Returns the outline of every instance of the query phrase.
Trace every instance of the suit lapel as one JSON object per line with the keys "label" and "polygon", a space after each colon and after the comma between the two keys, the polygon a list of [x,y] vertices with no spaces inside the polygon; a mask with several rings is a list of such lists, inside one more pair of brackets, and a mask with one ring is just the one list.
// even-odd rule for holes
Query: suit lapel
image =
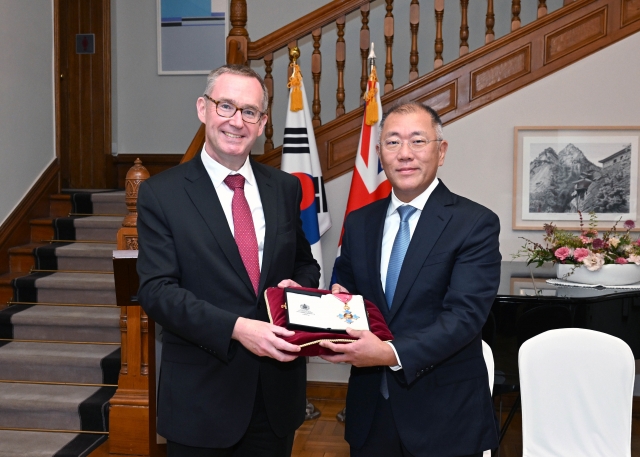
{"label": "suit lapel", "polygon": [[425,205],[413,235],[403,262],[389,315],[388,323],[394,318],[406,297],[420,271],[422,265],[437,242],[452,216],[452,211],[449,206],[453,204],[453,195],[441,182],[433,192]]}
{"label": "suit lapel", "polygon": [[278,224],[277,190],[268,171],[251,160],[251,164],[259,191],[265,220],[265,234],[263,254],[259,286],[258,291],[262,291],[265,286],[268,275],[269,266],[275,249],[276,241],[276,235]]}
{"label": "suit lapel", "polygon": [[368,249],[366,255],[366,265],[369,270],[368,274],[370,278],[375,278],[374,285],[374,291],[377,297],[374,303],[379,303],[379,307],[385,317],[388,314],[389,310],[380,278],[381,252],[381,247],[386,213],[389,205],[390,197],[383,199],[384,203],[376,203],[378,206],[371,216],[367,221],[368,230],[365,231],[366,242],[365,245],[373,248]]}
{"label": "suit lapel", "polygon": [[194,205],[204,220],[220,248],[237,274],[253,294],[253,286],[246,270],[235,241],[230,229],[225,215],[214,187],[199,155],[188,163],[191,165],[185,176],[187,181],[185,189]]}

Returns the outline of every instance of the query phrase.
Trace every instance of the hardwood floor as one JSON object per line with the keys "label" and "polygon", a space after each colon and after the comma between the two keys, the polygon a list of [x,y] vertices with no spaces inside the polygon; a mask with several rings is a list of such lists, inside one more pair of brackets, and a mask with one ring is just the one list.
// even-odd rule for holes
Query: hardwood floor
{"label": "hardwood floor", "polygon": [[324,400],[310,399],[314,405],[321,413],[320,417],[314,420],[306,421],[296,432],[293,449],[292,457],[349,457],[349,447],[344,438],[344,425],[336,420],[336,416],[344,407],[345,403],[344,400]]}
{"label": "hardwood floor", "polygon": [[[312,403],[321,413],[320,417],[314,420],[306,422],[297,430],[294,443],[292,457],[349,457],[349,446],[344,440],[344,425],[336,420],[336,414],[341,411],[344,406],[344,399],[311,399]],[[521,413],[516,413],[512,422],[506,433],[500,448],[500,457],[522,457],[522,432]],[[632,434],[631,457],[640,457],[640,414],[635,412],[632,425]],[[108,454],[108,442],[91,454],[90,457],[116,457],[116,454]],[[502,423],[507,418],[508,410],[503,409]]]}

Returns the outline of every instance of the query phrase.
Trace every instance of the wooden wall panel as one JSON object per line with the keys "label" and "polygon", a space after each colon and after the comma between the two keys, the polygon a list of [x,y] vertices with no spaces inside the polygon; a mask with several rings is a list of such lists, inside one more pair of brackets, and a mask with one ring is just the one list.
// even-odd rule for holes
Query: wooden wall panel
{"label": "wooden wall panel", "polygon": [[529,44],[489,64],[471,72],[470,76],[471,100],[494,90],[531,72],[531,45]]}
{"label": "wooden wall panel", "polygon": [[622,0],[621,13],[621,26],[623,27],[631,23],[640,19],[640,0]]}
{"label": "wooden wall panel", "polygon": [[571,53],[607,35],[607,6],[562,28],[546,36],[545,37],[545,64],[546,64]]}
{"label": "wooden wall panel", "polygon": [[430,92],[416,99],[416,101],[429,105],[441,116],[456,109],[457,105],[457,80],[454,80],[440,88]]}
{"label": "wooden wall panel", "polygon": [[120,154],[112,159],[113,163],[112,170],[111,187],[122,189],[125,187],[125,178],[128,171],[133,165],[136,158],[140,158],[144,167],[148,170],[151,176],[155,175],[165,170],[173,167],[179,164],[183,156],[182,154],[144,154],[140,155],[132,154]]}
{"label": "wooden wall panel", "polygon": [[360,135],[361,127],[358,127],[333,138],[327,142],[327,164],[328,168],[333,168],[353,159],[357,151]]}

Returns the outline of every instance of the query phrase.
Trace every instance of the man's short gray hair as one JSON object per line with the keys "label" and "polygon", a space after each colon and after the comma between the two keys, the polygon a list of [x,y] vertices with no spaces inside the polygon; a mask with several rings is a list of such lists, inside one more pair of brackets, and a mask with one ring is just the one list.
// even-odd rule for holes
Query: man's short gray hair
{"label": "man's short gray hair", "polygon": [[437,112],[430,106],[414,101],[395,104],[388,112],[384,114],[381,120],[380,125],[378,143],[380,143],[384,124],[389,115],[394,114],[402,114],[404,115],[419,112],[423,112],[429,114],[432,120],[432,125],[434,129],[438,140],[443,140],[443,134],[442,121]]}
{"label": "man's short gray hair", "polygon": [[266,86],[262,77],[248,66],[233,64],[226,64],[210,72],[207,78],[207,82],[204,94],[208,95],[212,92],[218,77],[224,74],[229,74],[248,77],[256,79],[260,83],[263,93],[263,97],[261,110],[263,113],[267,111],[268,105],[268,92]]}

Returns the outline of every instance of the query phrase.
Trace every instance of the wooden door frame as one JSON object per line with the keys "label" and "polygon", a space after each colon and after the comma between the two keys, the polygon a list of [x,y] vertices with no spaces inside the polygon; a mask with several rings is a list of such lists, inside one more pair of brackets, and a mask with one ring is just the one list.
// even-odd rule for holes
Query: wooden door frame
{"label": "wooden door frame", "polygon": [[[116,187],[117,183],[113,183],[113,158],[111,154],[112,130],[111,85],[112,74],[111,57],[111,0],[100,0],[102,4],[103,30],[102,45],[104,72],[104,90],[102,91],[104,107],[104,137],[103,152],[105,163],[105,182],[107,187]],[[60,168],[58,175],[58,192],[61,191],[63,167],[68,166],[68,157],[64,159],[61,142],[62,131],[61,126],[61,82],[60,47],[61,43],[60,16],[60,4],[62,0],[54,0],[53,22],[54,32],[54,56],[55,126],[55,152]]]}

